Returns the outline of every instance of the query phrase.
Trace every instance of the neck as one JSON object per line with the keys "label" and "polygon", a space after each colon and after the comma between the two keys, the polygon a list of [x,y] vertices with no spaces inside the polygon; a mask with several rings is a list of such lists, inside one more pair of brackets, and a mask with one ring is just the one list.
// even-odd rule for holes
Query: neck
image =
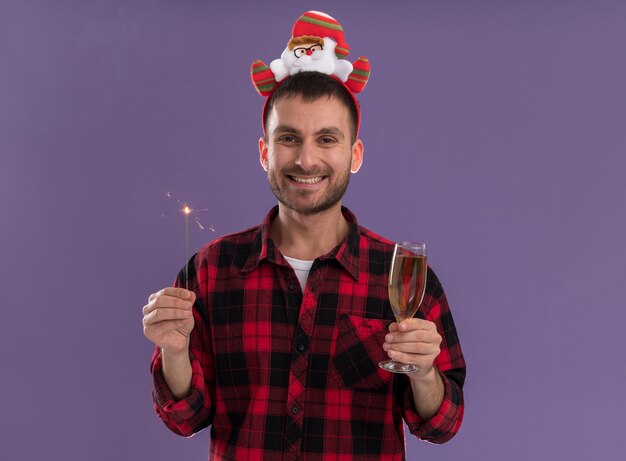
{"label": "neck", "polygon": [[285,207],[279,202],[279,213],[272,222],[270,230],[270,235],[282,254],[293,258],[305,260],[313,260],[328,253],[342,241],[347,234],[349,226],[342,213],[340,203],[325,211],[311,215],[303,215]]}

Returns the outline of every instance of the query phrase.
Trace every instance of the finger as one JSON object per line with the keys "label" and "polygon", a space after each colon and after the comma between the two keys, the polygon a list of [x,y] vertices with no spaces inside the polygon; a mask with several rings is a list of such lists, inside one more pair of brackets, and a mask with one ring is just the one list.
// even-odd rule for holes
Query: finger
{"label": "finger", "polygon": [[387,352],[389,357],[394,360],[403,363],[408,364],[412,364],[416,365],[420,368],[426,368],[432,366],[436,357],[436,356],[425,354],[414,354],[393,350]]}
{"label": "finger", "polygon": [[180,287],[166,287],[159,291],[150,295],[148,302],[151,302],[154,298],[160,297],[164,295],[178,298],[186,300],[191,298],[193,292]]}
{"label": "finger", "polygon": [[193,317],[193,314],[191,310],[187,310],[172,308],[162,308],[153,310],[147,314],[143,316],[143,321],[145,325],[157,323],[172,320],[186,319],[187,320]]}
{"label": "finger", "polygon": [[178,297],[174,297],[167,295],[163,294],[155,298],[143,307],[143,314],[146,315],[157,309],[164,309],[169,308],[185,310],[191,310],[193,306],[192,300],[195,300],[195,293],[191,300],[184,300]]}
{"label": "finger", "polygon": [[[156,343],[161,338],[168,333],[173,332],[177,332],[183,336],[187,336],[186,334],[182,333],[185,329],[189,329],[189,327],[184,320],[172,320],[148,325],[144,325],[144,335],[151,341]],[[159,345],[163,346],[162,344]]]}
{"label": "finger", "polygon": [[400,331],[421,330],[431,330],[436,329],[436,325],[432,322],[427,320],[416,318],[411,318],[413,319],[408,319],[401,322],[398,327]]}
{"label": "finger", "polygon": [[409,330],[411,331],[388,333],[385,337],[385,342],[391,344],[409,342],[428,343],[439,344],[441,341],[441,337],[437,331],[425,330]]}
{"label": "finger", "polygon": [[183,299],[167,295],[163,295],[154,300],[153,303],[156,308],[173,308],[185,310],[191,310],[193,306],[193,302],[187,299]]}
{"label": "finger", "polygon": [[384,350],[425,356],[432,356],[434,360],[434,358],[439,355],[440,351],[440,346],[436,343],[402,343],[390,344],[386,343],[382,346]]}

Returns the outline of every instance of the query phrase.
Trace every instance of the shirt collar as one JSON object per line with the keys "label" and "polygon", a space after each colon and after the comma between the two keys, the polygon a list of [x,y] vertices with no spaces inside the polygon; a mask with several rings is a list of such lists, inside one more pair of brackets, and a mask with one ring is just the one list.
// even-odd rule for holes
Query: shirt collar
{"label": "shirt collar", "polygon": [[[356,218],[352,212],[347,208],[342,206],[341,211],[349,226],[348,232],[346,236],[331,252],[316,259],[322,261],[336,260],[357,281],[359,277],[359,260],[360,232]],[[269,212],[259,227],[254,238],[250,253],[242,269],[244,273],[252,270],[258,266],[261,261],[265,259],[275,264],[284,265],[288,264],[270,237],[270,227],[272,220],[278,215],[278,206],[274,206]]]}

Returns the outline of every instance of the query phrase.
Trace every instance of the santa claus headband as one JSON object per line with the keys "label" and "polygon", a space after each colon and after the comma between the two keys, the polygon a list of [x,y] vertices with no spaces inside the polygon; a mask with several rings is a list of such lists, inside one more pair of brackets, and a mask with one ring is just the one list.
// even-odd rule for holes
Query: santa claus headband
{"label": "santa claus headband", "polygon": [[[357,114],[356,133],[358,134],[360,123],[360,110],[355,94],[361,92],[368,82],[370,71],[369,61],[362,56],[352,63],[344,59],[348,56],[350,49],[345,40],[343,28],[335,19],[324,13],[316,11],[308,11],[298,18],[292,29],[292,36],[280,58],[272,61],[269,66],[259,60],[254,61],[251,67],[251,78],[257,92],[262,96],[266,97],[263,113],[269,97],[281,82],[290,76],[305,71],[317,71],[328,75],[339,81],[352,97]],[[265,133],[265,120],[262,127]]]}

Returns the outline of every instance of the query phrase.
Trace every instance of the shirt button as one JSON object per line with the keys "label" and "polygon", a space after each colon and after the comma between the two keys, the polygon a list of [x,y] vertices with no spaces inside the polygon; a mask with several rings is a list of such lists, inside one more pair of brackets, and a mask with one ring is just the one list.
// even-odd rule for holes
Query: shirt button
{"label": "shirt button", "polygon": [[297,414],[299,412],[299,408],[297,406],[293,406],[292,409],[291,408],[293,414]]}
{"label": "shirt button", "polygon": [[296,284],[292,283],[290,284],[289,285],[289,289],[293,291],[294,290],[296,289]]}
{"label": "shirt button", "polygon": [[297,347],[298,351],[303,352],[305,349],[305,345],[301,343],[297,345]]}

